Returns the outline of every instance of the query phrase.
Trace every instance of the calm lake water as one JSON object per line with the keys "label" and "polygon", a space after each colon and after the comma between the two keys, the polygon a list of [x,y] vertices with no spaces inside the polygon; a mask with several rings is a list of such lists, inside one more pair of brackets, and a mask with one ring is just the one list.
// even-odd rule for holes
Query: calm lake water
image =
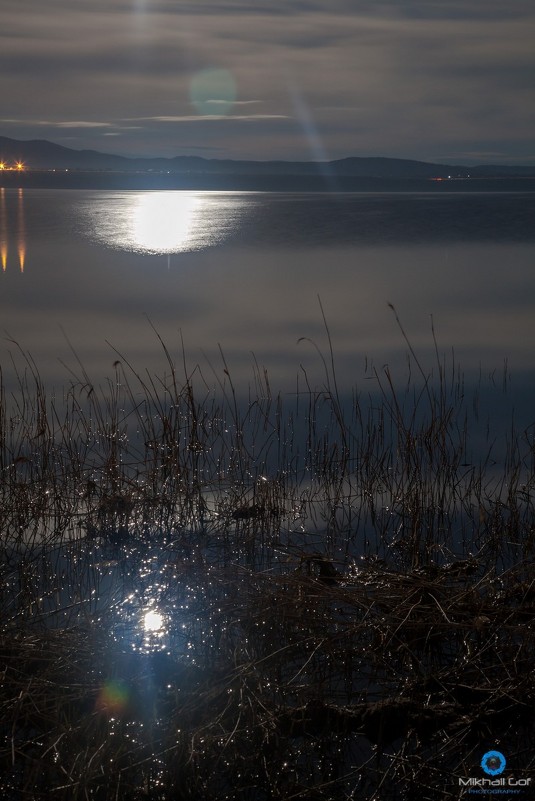
{"label": "calm lake water", "polygon": [[340,392],[356,387],[368,392],[373,371],[404,364],[407,347],[389,304],[394,304],[407,334],[426,371],[436,365],[432,323],[440,352],[454,357],[469,379],[480,374],[500,383],[506,361],[518,408],[526,408],[535,385],[535,195],[530,193],[286,194],[225,192],[17,190],[0,189],[1,319],[0,359],[7,384],[11,377],[9,352],[17,354],[13,341],[33,356],[46,385],[63,386],[78,368],[71,346],[94,382],[111,373],[118,351],[138,370],[165,370],[164,354],[153,325],[175,358],[181,359],[181,337],[192,369],[198,362],[210,383],[223,374],[220,345],[235,383],[240,390],[253,382],[253,362],[268,370],[273,391],[294,392],[297,374],[305,370],[313,387],[324,382],[324,368],[312,342],[326,355],[328,344],[318,297],[322,304],[332,338]]}
{"label": "calm lake water", "polygon": [[[210,776],[218,797],[234,798],[231,765],[252,799],[257,764],[271,765],[278,796],[304,797],[303,788],[323,782],[341,797],[404,797],[431,785],[454,787],[452,777],[478,767],[486,749],[507,742],[507,763],[525,768],[531,641],[528,635],[533,539],[533,402],[535,378],[535,194],[291,194],[0,189],[0,366],[9,409],[2,454],[1,625],[5,641],[4,761],[13,775],[0,778],[1,798],[37,787],[82,791],[78,775],[115,798],[127,779],[153,798],[171,797],[165,788],[188,774],[181,760]],[[187,391],[176,401],[162,340],[183,377],[182,352],[206,399],[224,383],[231,415],[199,414]],[[63,388],[81,379],[71,394],[65,426],[59,413],[44,426],[29,393],[17,409],[17,378],[37,370],[58,411]],[[125,394],[117,361],[137,371],[149,387],[150,405],[137,384],[117,412]],[[309,738],[292,724],[300,710],[332,722]],[[235,424],[226,368],[232,377],[241,424]],[[339,723],[352,707],[363,731]],[[417,425],[430,408],[440,427]],[[340,406],[322,390],[328,382],[339,391]],[[270,402],[264,368],[273,394],[282,392],[281,404]],[[337,369],[334,381],[324,312]],[[81,405],[104,395],[85,417]],[[345,414],[354,426],[346,448]],[[446,391],[437,379],[444,366]]]}

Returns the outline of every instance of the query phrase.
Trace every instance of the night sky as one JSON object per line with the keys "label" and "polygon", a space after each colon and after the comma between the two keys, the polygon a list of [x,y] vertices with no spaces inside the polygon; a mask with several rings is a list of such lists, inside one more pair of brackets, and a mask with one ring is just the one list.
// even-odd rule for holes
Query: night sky
{"label": "night sky", "polygon": [[75,149],[90,148],[118,154],[153,156],[198,155],[211,158],[324,160],[354,156],[385,156],[464,164],[535,164],[535,3],[531,0],[240,0],[229,2],[155,0],[2,0],[0,34],[0,134],[18,139],[47,139]]}

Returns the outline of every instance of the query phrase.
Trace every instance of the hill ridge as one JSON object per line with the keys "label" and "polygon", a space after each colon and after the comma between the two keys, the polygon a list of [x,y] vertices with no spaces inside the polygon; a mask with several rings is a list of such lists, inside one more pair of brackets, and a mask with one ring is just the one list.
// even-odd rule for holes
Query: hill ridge
{"label": "hill ridge", "polygon": [[382,156],[363,157],[351,156],[324,162],[285,160],[264,160],[214,159],[197,156],[151,157],[133,157],[111,154],[91,149],[78,150],[43,139],[19,140],[0,135],[0,160],[7,162],[23,161],[29,169],[43,170],[60,169],[99,171],[113,170],[126,172],[147,171],[164,171],[194,174],[207,174],[232,176],[259,175],[346,177],[410,179],[414,178],[483,177],[535,176],[535,167],[525,166],[485,165],[474,166],[452,165]]}

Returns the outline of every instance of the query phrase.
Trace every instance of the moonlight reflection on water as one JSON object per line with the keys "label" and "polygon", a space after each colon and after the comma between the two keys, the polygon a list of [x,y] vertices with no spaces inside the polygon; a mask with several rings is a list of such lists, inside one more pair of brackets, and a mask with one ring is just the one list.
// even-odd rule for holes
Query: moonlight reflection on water
{"label": "moonlight reflection on water", "polygon": [[143,625],[146,632],[156,632],[161,631],[164,627],[164,619],[162,614],[153,609],[151,609],[144,614],[143,621]]}
{"label": "moonlight reflection on water", "polygon": [[182,193],[172,192],[141,195],[136,200],[130,220],[130,230],[126,229],[126,234],[133,239],[134,249],[140,251],[151,252],[170,253],[188,250],[192,240],[195,220],[202,211],[203,204],[199,196],[193,193]]}
{"label": "moonlight reflection on water", "polygon": [[[533,292],[533,233],[510,239],[525,200],[497,222],[507,204],[498,199],[464,201],[354,197],[330,205],[320,198],[263,198],[197,193],[83,193],[75,203],[64,195],[27,195],[28,245],[24,276],[6,251],[2,325],[20,346],[22,366],[2,398],[16,398],[15,410],[3,403],[0,583],[1,650],[0,798],[56,796],[124,801],[192,799],[342,798],[434,798],[458,776],[470,776],[490,743],[507,742],[509,764],[533,770],[533,589]],[[48,369],[54,349],[45,332],[59,321],[87,347],[70,373],[63,407]],[[163,341],[174,343],[184,324],[184,339],[204,353],[217,341],[232,348],[204,382],[172,348],[162,368],[156,361]],[[220,236],[226,246],[165,261],[149,248],[206,248]],[[111,362],[108,344],[100,365],[85,369],[105,339],[140,361]],[[509,353],[522,380],[513,384],[508,369],[487,375]],[[154,312],[156,352],[138,322]],[[6,193],[6,220],[17,220],[19,196]],[[406,328],[397,327],[386,301],[394,303]],[[321,297],[330,329],[323,329],[316,295]],[[253,384],[249,372],[248,350],[255,351]],[[62,210],[76,231],[67,237]],[[467,354],[472,376],[464,380]],[[485,232],[496,221],[494,240]],[[44,362],[47,376],[33,371]]]}
{"label": "moonlight reflection on water", "polygon": [[89,219],[91,237],[113,249],[145,254],[166,254],[192,252],[216,245],[225,240],[236,228],[250,202],[244,196],[235,193],[215,192],[158,191],[154,192],[126,192],[108,193],[105,202],[96,198],[84,208],[83,216]]}

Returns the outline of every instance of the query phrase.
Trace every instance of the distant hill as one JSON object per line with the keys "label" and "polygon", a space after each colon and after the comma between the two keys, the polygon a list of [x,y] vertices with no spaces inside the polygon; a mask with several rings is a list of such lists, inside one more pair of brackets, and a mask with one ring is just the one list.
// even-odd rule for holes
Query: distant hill
{"label": "distant hill", "polygon": [[89,171],[147,172],[151,171],[179,173],[183,175],[268,176],[322,176],[327,179],[341,177],[404,179],[423,179],[455,177],[492,177],[535,176],[535,167],[490,165],[471,167],[464,165],[447,165],[384,157],[366,158],[353,157],[327,162],[287,161],[250,161],[207,159],[190,156],[179,156],[172,158],[131,158],[89,150],[77,150],[58,145],[46,140],[17,140],[0,136],[0,159],[10,164],[21,159],[29,169],[39,170],[62,169]]}
{"label": "distant hill", "polygon": [[9,166],[19,161],[25,164],[25,171],[0,171],[0,185],[7,188],[113,189],[125,190],[156,189],[165,190],[312,192],[323,191],[396,192],[403,191],[535,191],[535,167],[482,166],[476,167],[456,166],[382,157],[368,158],[351,157],[328,162],[292,161],[256,161],[209,159],[191,156],[179,156],[172,158],[131,158],[89,150],[75,150],[44,140],[22,141],[0,136],[0,160]]}

